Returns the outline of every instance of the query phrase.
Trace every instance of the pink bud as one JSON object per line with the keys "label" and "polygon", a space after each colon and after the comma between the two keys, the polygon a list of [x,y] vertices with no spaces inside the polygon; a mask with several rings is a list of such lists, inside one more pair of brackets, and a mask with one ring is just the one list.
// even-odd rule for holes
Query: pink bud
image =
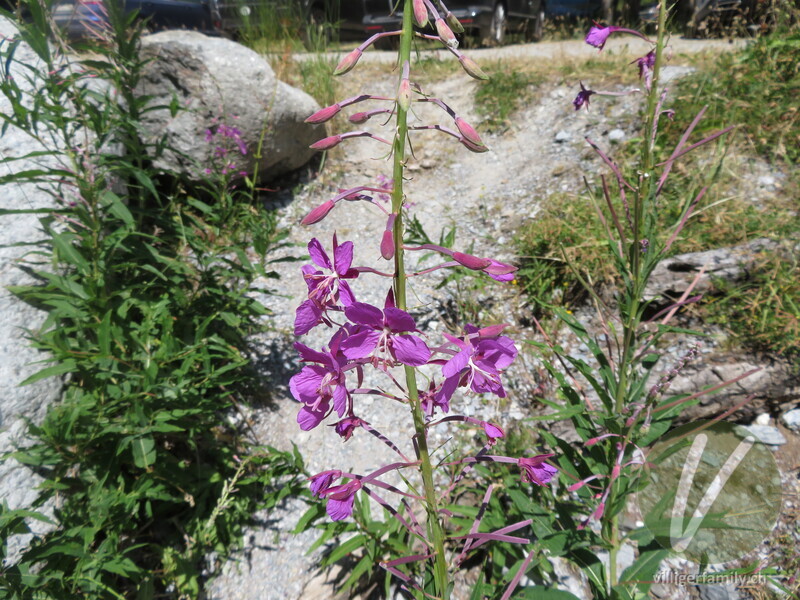
{"label": "pink bud", "polygon": [[394,257],[395,247],[394,243],[392,230],[386,229],[383,234],[380,246],[381,256],[386,260],[390,260]]}
{"label": "pink bud", "polygon": [[478,145],[463,137],[458,140],[469,150],[476,153],[482,153],[488,151],[488,147],[482,144]]}
{"label": "pink bud", "polygon": [[349,122],[356,124],[361,124],[366,122],[369,118],[368,112],[359,112],[355,113],[349,117]]}
{"label": "pink bud", "polygon": [[322,220],[334,208],[335,204],[332,200],[328,200],[312,210],[301,222],[304,225],[309,225],[314,224]]}
{"label": "pink bud", "polygon": [[342,140],[342,135],[334,135],[322,139],[316,142],[310,146],[311,149],[320,150],[327,150],[332,148],[338,145]]}
{"label": "pink bud", "polygon": [[469,76],[479,80],[488,80],[489,76],[485,74],[473,60],[462,54],[458,59],[462,67]]}
{"label": "pink bud", "polygon": [[427,25],[428,19],[428,11],[426,6],[424,0],[413,0],[413,5],[414,21],[418,27],[423,28]]}
{"label": "pink bud", "polygon": [[519,269],[514,266],[499,262],[500,261],[491,260],[491,264],[483,270],[488,274],[493,275],[504,275],[508,274],[513,273]]}
{"label": "pink bud", "polygon": [[621,469],[620,465],[615,464],[612,470],[610,479],[613,481],[617,479],[619,477]]}
{"label": "pink bud", "polygon": [[468,268],[474,270],[482,270],[491,264],[490,260],[459,252],[453,252],[452,257],[455,261]]}
{"label": "pink bud", "polygon": [[356,48],[343,58],[339,64],[338,64],[333,73],[335,76],[342,75],[353,69],[362,55],[362,51],[360,48]]}
{"label": "pink bud", "polygon": [[305,120],[306,123],[315,124],[323,123],[334,117],[341,110],[341,106],[337,103],[319,110]]}
{"label": "pink bud", "polygon": [[567,490],[571,492],[571,491],[575,491],[579,489],[584,486],[587,482],[586,480],[581,480],[569,486],[568,486]]}
{"label": "pink bud", "polygon": [[484,146],[483,142],[475,129],[463,119],[457,116],[455,119],[455,124],[458,130],[462,135],[465,138],[477,146]]}
{"label": "pink bud", "polygon": [[479,337],[483,339],[488,338],[493,338],[499,336],[508,326],[508,324],[497,324],[493,325],[487,326],[478,330]]}
{"label": "pink bud", "polygon": [[505,435],[503,430],[498,426],[488,422],[484,422],[483,425],[484,430],[487,436],[492,439],[503,438]]}
{"label": "pink bud", "polygon": [[453,32],[442,18],[437,18],[434,24],[438,35],[443,42],[450,48],[455,48],[458,46],[458,42]]}
{"label": "pink bud", "polygon": [[410,108],[411,95],[410,80],[404,77],[401,81],[398,91],[397,98],[397,102],[399,106],[402,110],[406,111]]}
{"label": "pink bud", "polygon": [[454,33],[464,33],[464,28],[458,19],[452,13],[448,11],[445,18],[448,25]]}

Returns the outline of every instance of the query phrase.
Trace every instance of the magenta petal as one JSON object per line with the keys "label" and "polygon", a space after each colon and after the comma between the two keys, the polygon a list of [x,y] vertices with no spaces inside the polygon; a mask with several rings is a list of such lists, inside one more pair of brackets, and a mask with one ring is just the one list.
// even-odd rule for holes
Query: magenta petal
{"label": "magenta petal", "polygon": [[449,378],[444,381],[440,390],[435,395],[434,400],[435,404],[441,408],[442,412],[446,413],[449,412],[449,402],[458,386],[459,380],[458,376],[457,377]]}
{"label": "magenta petal", "polygon": [[347,407],[347,393],[344,385],[337,385],[333,392],[334,409],[337,413],[340,418],[343,416],[346,411]]}
{"label": "magenta petal", "polygon": [[354,304],[356,301],[355,297],[348,283],[340,279],[339,282],[339,299],[344,307],[348,307]]}
{"label": "magenta petal", "polygon": [[307,346],[299,342],[295,342],[294,346],[300,356],[301,360],[307,362],[313,362],[327,364],[330,362],[329,356],[325,353],[314,350]]}
{"label": "magenta petal", "polygon": [[318,324],[321,320],[322,310],[311,300],[307,300],[296,308],[296,313],[294,329],[294,334],[298,336],[306,334]]}
{"label": "magenta petal", "polygon": [[371,305],[361,302],[357,302],[345,308],[345,314],[348,319],[354,323],[365,325],[378,329],[383,329],[383,311]]}
{"label": "magenta petal", "polygon": [[340,346],[341,351],[347,359],[353,360],[367,357],[374,351],[379,341],[381,334],[379,331],[366,329],[349,336],[343,340]]}
{"label": "magenta petal", "polygon": [[392,349],[395,358],[402,363],[407,365],[416,367],[426,364],[430,358],[431,352],[423,340],[413,335],[400,335],[392,337]]}
{"label": "magenta petal", "polygon": [[326,511],[330,518],[334,521],[344,520],[352,515],[355,496],[351,495],[343,500],[338,500],[331,498],[328,499]]}
{"label": "magenta petal", "polygon": [[392,332],[411,331],[416,331],[416,324],[414,319],[406,312],[400,309],[392,307],[384,309],[384,313],[386,322]]}
{"label": "magenta petal", "polygon": [[469,350],[462,350],[447,362],[442,368],[442,373],[444,377],[449,378],[457,376],[468,364],[470,356]]}
{"label": "magenta petal", "polygon": [[308,431],[318,426],[325,417],[327,410],[327,405],[325,405],[326,410],[321,412],[317,411],[313,411],[306,407],[301,408],[297,416],[297,421],[302,431]]}
{"label": "magenta petal", "polygon": [[290,378],[290,391],[296,400],[307,404],[313,404],[318,398],[318,390],[322,380],[322,377],[313,366],[306,366],[301,371]]}
{"label": "magenta petal", "polygon": [[341,276],[345,275],[349,270],[351,266],[353,258],[354,246],[353,242],[347,241],[340,245],[334,249],[334,269],[337,274]]}
{"label": "magenta petal", "polygon": [[308,251],[314,263],[323,268],[330,270],[332,269],[329,257],[322,247],[320,243],[316,238],[312,238],[308,245]]}

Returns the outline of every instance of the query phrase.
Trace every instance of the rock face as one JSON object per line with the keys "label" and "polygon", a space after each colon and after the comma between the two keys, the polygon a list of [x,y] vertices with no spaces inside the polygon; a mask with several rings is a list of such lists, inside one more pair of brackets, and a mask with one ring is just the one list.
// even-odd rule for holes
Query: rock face
{"label": "rock face", "polygon": [[236,171],[253,169],[253,157],[261,142],[261,157],[256,170],[264,181],[304,166],[315,153],[308,146],[324,136],[324,127],[307,125],[303,121],[321,107],[309,95],[278,80],[269,64],[257,53],[232,41],[187,31],[165,31],[142,39],[141,57],[154,59],[146,67],[138,90],[138,94],[152,96],[151,105],[169,106],[174,97],[185,110],[173,117],[167,108],[150,111],[143,121],[145,139],[153,142],[166,133],[168,146],[175,149],[155,159],[156,166],[180,173],[192,181],[206,168],[214,164],[216,143],[207,139],[207,131],[215,132],[221,127],[236,127],[247,152],[245,156],[235,150],[230,156],[236,155],[233,167]]}
{"label": "rock face", "polygon": [[[0,215],[0,387],[0,454],[13,450],[17,444],[22,443],[26,427],[25,419],[40,422],[49,404],[61,397],[62,383],[58,378],[45,379],[20,388],[20,383],[41,369],[43,365],[33,364],[46,358],[42,353],[32,347],[26,336],[26,330],[34,330],[44,322],[45,313],[21,301],[8,291],[8,286],[31,285],[35,280],[20,268],[26,254],[35,249],[34,244],[43,237],[37,215],[29,214]],[[0,502],[6,501],[11,509],[28,507],[37,495],[35,488],[39,480],[30,470],[13,459],[0,461]],[[17,210],[46,208],[54,205],[52,199],[33,184],[7,183],[0,189],[0,208]],[[22,131],[10,127],[0,138],[0,156],[4,158],[19,157],[43,149],[39,143]],[[29,74],[19,63],[36,66],[37,58],[28,45],[21,43],[16,50],[9,71],[23,88],[28,85],[25,77]],[[5,165],[9,171],[17,172],[42,166],[43,158],[10,162]],[[7,39],[16,37],[17,31],[13,24],[5,18],[0,18],[0,38]],[[4,96],[0,96],[0,112],[7,114],[12,110]],[[9,543],[11,556],[23,541],[13,538]]]}

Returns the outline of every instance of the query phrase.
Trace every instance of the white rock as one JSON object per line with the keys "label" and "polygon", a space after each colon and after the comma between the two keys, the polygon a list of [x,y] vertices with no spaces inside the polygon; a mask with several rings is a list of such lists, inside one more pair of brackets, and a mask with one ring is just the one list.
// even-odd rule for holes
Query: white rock
{"label": "white rock", "polygon": [[626,135],[624,131],[617,128],[612,130],[608,134],[608,138],[611,143],[619,143],[624,139]]}
{"label": "white rock", "polygon": [[797,431],[800,430],[800,408],[790,410],[781,416],[781,419],[787,428]]}
{"label": "white rock", "polygon": [[786,440],[777,428],[769,426],[759,425],[749,425],[744,427],[748,431],[756,436],[758,440],[767,445],[774,446],[785,444]]}
{"label": "white rock", "polygon": [[770,415],[765,413],[762,413],[755,418],[754,424],[762,426],[766,426],[770,424]]}

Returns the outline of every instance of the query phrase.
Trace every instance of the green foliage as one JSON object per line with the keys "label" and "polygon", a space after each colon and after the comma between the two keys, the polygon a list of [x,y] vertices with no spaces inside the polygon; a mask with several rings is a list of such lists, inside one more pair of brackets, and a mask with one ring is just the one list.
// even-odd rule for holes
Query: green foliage
{"label": "green foliage", "polygon": [[[41,425],[29,425],[30,444],[13,455],[44,478],[34,509],[56,499],[54,530],[33,540],[16,564],[3,570],[0,598],[156,598],[172,586],[182,599],[199,596],[206,554],[214,550],[222,558],[240,542],[242,529],[255,509],[274,506],[287,496],[301,493],[302,458],[296,453],[254,448],[246,436],[246,424],[236,413],[259,386],[248,360],[248,336],[259,329],[266,310],[249,293],[257,278],[269,277],[267,255],[281,242],[274,218],[255,201],[253,180],[237,190],[221,172],[209,179],[205,190],[187,195],[171,173],[155,170],[138,135],[140,117],[154,108],[147,97],[133,95],[143,66],[137,55],[138,31],[112,8],[107,43],[94,45],[92,57],[70,64],[63,54],[48,51],[45,31],[35,25],[22,28],[20,37],[37,49],[45,66],[14,65],[27,79],[9,76],[17,41],[4,40],[2,91],[14,110],[2,116],[5,127],[16,127],[41,143],[51,166],[3,177],[3,183],[33,182],[62,203],[40,222],[49,242],[28,254],[29,269],[40,284],[12,289],[18,296],[48,312],[44,326],[29,333],[34,344],[49,353],[48,365],[27,382],[54,375],[68,375],[63,401],[51,408]],[[4,511],[0,520],[3,533],[25,532],[28,513]],[[162,139],[150,151],[164,151]]]}
{"label": "green foliage", "polygon": [[[769,160],[781,160],[794,165],[800,160],[800,118],[796,102],[800,89],[800,31],[796,25],[791,31],[780,31],[758,38],[740,53],[722,53],[713,66],[679,82],[676,106],[676,122],[687,122],[704,106],[708,105],[707,114],[696,133],[702,135],[729,123],[737,123],[740,134],[761,154]],[[676,142],[681,132],[673,128],[667,131],[671,142]]]}

